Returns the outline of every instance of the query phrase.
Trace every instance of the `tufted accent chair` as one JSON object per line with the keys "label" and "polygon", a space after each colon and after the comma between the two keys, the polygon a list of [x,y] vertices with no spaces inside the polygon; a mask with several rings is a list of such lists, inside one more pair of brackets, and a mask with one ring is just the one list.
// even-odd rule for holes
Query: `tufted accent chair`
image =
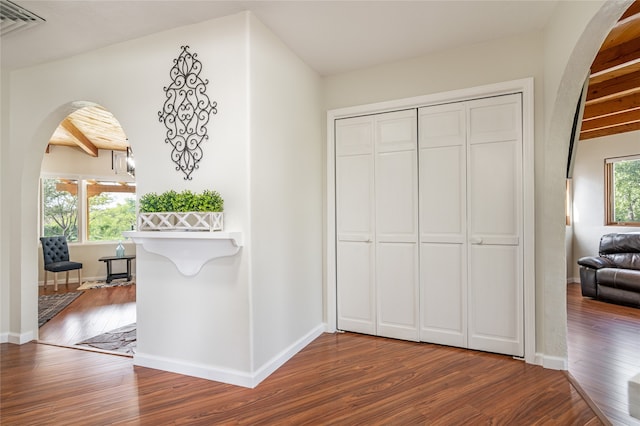
{"label": "tufted accent chair", "polygon": [[69,252],[66,237],[62,236],[55,236],[53,237],[40,237],[43,249],[44,267],[45,271],[44,280],[44,288],[46,288],[47,282],[47,271],[54,272],[54,291],[58,291],[57,276],[57,272],[66,272],[66,285],[68,289],[69,275],[69,270],[78,270],[78,283],[82,284],[81,275],[82,263],[69,261]]}

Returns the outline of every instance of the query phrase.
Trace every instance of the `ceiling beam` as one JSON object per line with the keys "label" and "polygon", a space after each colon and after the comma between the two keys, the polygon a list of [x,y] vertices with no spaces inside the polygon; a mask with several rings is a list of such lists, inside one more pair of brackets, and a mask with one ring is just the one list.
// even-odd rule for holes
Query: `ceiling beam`
{"label": "ceiling beam", "polygon": [[599,51],[591,67],[591,73],[593,74],[601,72],[608,69],[614,68],[627,63],[640,59],[640,43],[636,40],[631,40],[608,49]]}
{"label": "ceiling beam", "polygon": [[626,111],[616,114],[612,114],[583,121],[581,131],[591,131],[599,129],[617,126],[636,122],[640,122],[640,108]]}
{"label": "ceiling beam", "polygon": [[606,115],[613,114],[637,108],[640,108],[640,92],[630,93],[627,97],[615,98],[600,102],[589,104],[585,106],[583,117],[584,120]]}
{"label": "ceiling beam", "polygon": [[621,22],[632,16],[640,14],[640,1],[636,0],[623,14],[620,19]]}
{"label": "ceiling beam", "polygon": [[98,148],[85,136],[83,132],[74,125],[69,118],[65,118],[60,125],[75,139],[78,146],[89,155],[93,157],[98,157]]}
{"label": "ceiling beam", "polygon": [[606,50],[631,40],[636,39],[640,36],[640,25],[637,24],[640,22],[640,2],[635,2],[627,11],[629,15],[625,13],[618,23],[614,26],[601,46],[600,50]]}
{"label": "ceiling beam", "polygon": [[589,84],[586,100],[586,104],[592,103],[598,100],[603,100],[607,98],[620,97],[626,94],[634,93],[640,90],[640,71],[635,71],[637,72],[630,73],[595,84]]}
{"label": "ceiling beam", "polygon": [[580,140],[584,140],[599,137],[640,130],[640,121],[638,122],[632,123],[606,128],[583,132],[580,133]]}

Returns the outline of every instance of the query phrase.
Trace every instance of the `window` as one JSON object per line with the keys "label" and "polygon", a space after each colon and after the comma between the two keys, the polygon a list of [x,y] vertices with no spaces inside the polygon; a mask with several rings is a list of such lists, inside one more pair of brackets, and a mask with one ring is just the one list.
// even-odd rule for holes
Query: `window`
{"label": "window", "polygon": [[607,225],[630,226],[640,226],[640,155],[635,156],[606,159],[605,162],[605,209],[605,219]]}
{"label": "window", "polygon": [[96,241],[113,241],[122,240],[122,231],[131,230],[135,222],[135,192],[136,188],[134,183],[123,183],[81,179],[75,180],[56,178],[42,178],[42,236],[65,235],[70,242]]}
{"label": "window", "polygon": [[58,179],[42,179],[42,222],[43,226],[42,233],[43,236],[49,236],[64,235],[69,242],[78,241],[78,183],[76,180]]}
{"label": "window", "polygon": [[132,229],[135,222],[135,186],[119,184],[114,182],[104,182],[88,181],[86,187],[88,217],[86,235],[86,241],[111,241],[123,239],[122,232]]}

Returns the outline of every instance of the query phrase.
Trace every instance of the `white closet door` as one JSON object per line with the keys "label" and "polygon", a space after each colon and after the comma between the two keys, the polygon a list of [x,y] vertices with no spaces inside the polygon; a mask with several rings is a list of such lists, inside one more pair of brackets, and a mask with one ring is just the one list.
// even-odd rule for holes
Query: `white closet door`
{"label": "white closet door", "polygon": [[421,314],[420,339],[427,342],[463,347],[467,346],[467,310],[466,211],[466,144],[465,103],[456,103],[419,109],[420,211],[420,310]]}
{"label": "white closet door", "polygon": [[522,222],[522,120],[521,94],[515,94],[468,102],[467,128],[468,140],[468,178],[469,276],[469,348],[520,356],[524,355],[523,307]]}
{"label": "white closet door", "polygon": [[372,117],[357,117],[336,121],[336,172],[337,276],[337,323],[339,329],[369,334],[376,334],[375,264],[374,239],[374,126]]}
{"label": "white closet door", "polygon": [[417,181],[418,175],[417,152],[417,110],[411,110],[375,115],[375,220],[377,308],[377,334],[383,336],[417,341],[419,337],[418,325],[419,319],[419,286],[418,229],[418,200]]}

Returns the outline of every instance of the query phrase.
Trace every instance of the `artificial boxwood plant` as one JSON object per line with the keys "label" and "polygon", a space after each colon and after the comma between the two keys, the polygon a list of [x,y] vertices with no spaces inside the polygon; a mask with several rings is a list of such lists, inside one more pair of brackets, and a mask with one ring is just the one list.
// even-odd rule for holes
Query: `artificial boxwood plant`
{"label": "artificial boxwood plant", "polygon": [[224,205],[224,201],[220,194],[216,191],[210,190],[205,190],[200,193],[194,193],[188,190],[185,190],[179,193],[173,190],[169,190],[161,194],[151,193],[144,194],[139,201],[139,209],[140,213],[177,212],[223,212]]}

